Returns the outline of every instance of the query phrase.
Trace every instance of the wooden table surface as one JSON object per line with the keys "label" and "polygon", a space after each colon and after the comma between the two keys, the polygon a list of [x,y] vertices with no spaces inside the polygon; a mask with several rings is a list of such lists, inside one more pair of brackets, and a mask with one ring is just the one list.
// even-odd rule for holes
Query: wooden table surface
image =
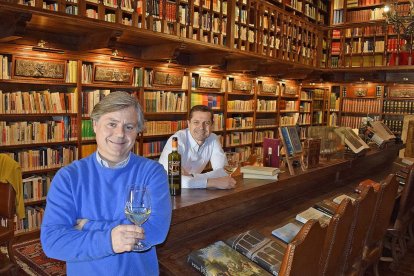
{"label": "wooden table surface", "polygon": [[283,222],[291,218],[299,212],[326,198],[348,191],[361,180],[370,178],[378,181],[388,175],[393,160],[397,157],[401,145],[390,145],[384,150],[371,150],[364,156],[350,160],[339,159],[322,162],[317,168],[302,172],[297,169],[297,175],[291,177],[288,172],[280,173],[278,181],[270,180],[244,179],[237,177],[237,185],[235,189],[229,190],[183,189],[181,196],[173,197],[173,213],[172,222],[169,234],[165,243],[157,248],[158,256],[162,275],[199,275],[186,262],[187,255],[193,250],[201,248],[219,240],[224,240],[236,234],[252,229],[256,229],[270,237],[270,232]]}

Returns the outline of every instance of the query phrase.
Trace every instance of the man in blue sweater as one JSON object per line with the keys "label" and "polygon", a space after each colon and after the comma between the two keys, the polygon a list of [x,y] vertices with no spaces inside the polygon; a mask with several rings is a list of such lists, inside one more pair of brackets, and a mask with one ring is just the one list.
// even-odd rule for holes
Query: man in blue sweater
{"label": "man in blue sweater", "polygon": [[[166,172],[159,163],[133,154],[131,150],[136,140],[137,134],[145,127],[141,108],[135,97],[125,92],[112,92],[94,107],[91,117],[96,135],[97,151],[89,156],[59,170],[53,179],[47,198],[47,203],[41,230],[41,240],[43,249],[47,256],[66,261],[68,275],[158,275],[159,271],[155,245],[162,243],[167,235],[171,219],[171,203]],[[149,219],[140,227],[134,225],[125,218],[124,210],[128,187],[133,186],[144,186],[149,191],[152,210]],[[152,246],[147,252],[132,252],[133,246],[139,239]]]}

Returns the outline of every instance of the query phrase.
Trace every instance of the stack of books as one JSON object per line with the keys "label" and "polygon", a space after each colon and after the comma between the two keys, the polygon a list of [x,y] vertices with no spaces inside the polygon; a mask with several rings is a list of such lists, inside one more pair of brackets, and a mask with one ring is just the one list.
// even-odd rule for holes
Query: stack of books
{"label": "stack of books", "polygon": [[269,167],[255,166],[249,165],[247,166],[242,166],[240,170],[242,174],[243,172],[243,178],[258,179],[266,179],[277,180],[278,178],[278,173],[281,171],[277,168]]}

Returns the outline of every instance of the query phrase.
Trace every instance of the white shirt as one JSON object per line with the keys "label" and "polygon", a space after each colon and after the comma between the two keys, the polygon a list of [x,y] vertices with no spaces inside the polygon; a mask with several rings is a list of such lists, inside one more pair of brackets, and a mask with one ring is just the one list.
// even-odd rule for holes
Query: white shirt
{"label": "white shirt", "polygon": [[[226,157],[221,144],[216,134],[212,133],[210,135],[204,142],[202,145],[198,145],[197,143],[191,135],[188,128],[179,131],[169,138],[165,146],[159,159],[159,163],[163,165],[166,171],[168,171],[168,155],[172,150],[172,137],[177,137],[178,141],[178,151],[181,155],[181,165],[183,169],[194,176],[186,176],[182,175],[182,188],[206,188],[208,179],[226,176],[228,175],[223,168],[227,163]],[[210,160],[213,171],[202,173],[202,172]]]}

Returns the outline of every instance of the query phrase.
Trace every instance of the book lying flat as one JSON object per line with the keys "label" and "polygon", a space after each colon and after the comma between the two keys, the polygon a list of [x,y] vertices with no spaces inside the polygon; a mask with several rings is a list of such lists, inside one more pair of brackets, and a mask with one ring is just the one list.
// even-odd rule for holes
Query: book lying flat
{"label": "book lying flat", "polygon": [[318,202],[313,206],[314,208],[331,216],[333,216],[335,213],[338,206],[338,204],[330,200],[325,199],[325,200]]}
{"label": "book lying flat", "polygon": [[292,223],[287,223],[287,224],[279,228],[273,230],[272,233],[274,236],[286,243],[290,243],[296,236],[297,234],[300,230],[303,225],[297,222],[290,222]]}
{"label": "book lying flat", "polygon": [[348,196],[349,195],[342,194],[342,195],[335,197],[333,200],[334,203],[339,204],[341,203],[343,199],[348,198],[353,202],[355,201],[355,198]]}
{"label": "book lying flat", "polygon": [[332,216],[330,216],[312,207],[311,207],[296,215],[296,220],[304,224],[309,220],[312,219],[319,220],[321,224],[329,224],[329,222]]}
{"label": "book lying flat", "polygon": [[240,171],[243,173],[255,174],[266,175],[275,175],[281,171],[277,168],[269,167],[257,166],[247,165],[249,166],[244,166],[240,168]]}
{"label": "book lying flat", "polygon": [[228,244],[242,254],[263,268],[274,275],[278,275],[280,268],[281,263],[287,246],[282,243],[264,236],[264,235],[259,232],[255,230],[250,230],[234,236],[225,241]]}
{"label": "book lying flat", "polygon": [[267,271],[262,268],[222,241],[218,241],[204,248],[193,251],[190,253],[187,259],[187,263],[191,265],[195,269],[202,274],[211,276],[220,275],[228,275],[235,276],[244,275],[248,276],[265,275],[270,275]]}
{"label": "book lying flat", "polygon": [[269,175],[255,174],[247,173],[243,173],[243,178],[248,179],[263,179],[278,180],[278,175]]}

